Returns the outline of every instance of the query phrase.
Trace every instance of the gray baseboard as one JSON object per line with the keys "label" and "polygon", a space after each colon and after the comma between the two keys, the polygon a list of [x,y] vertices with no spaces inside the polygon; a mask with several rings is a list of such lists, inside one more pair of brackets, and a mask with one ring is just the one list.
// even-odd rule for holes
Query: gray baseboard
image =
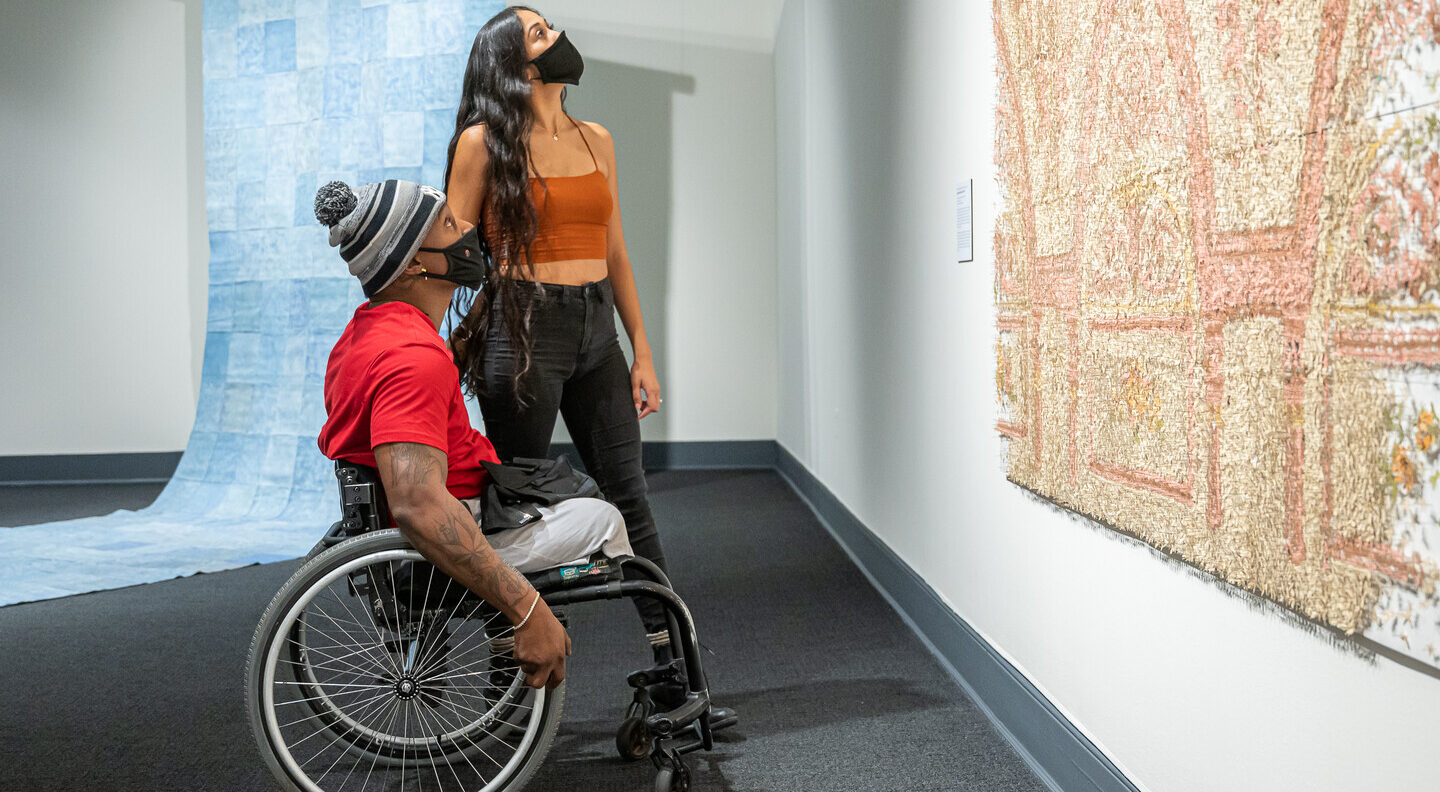
{"label": "gray baseboard", "polygon": [[[747,441],[711,441],[643,442],[642,447],[642,461],[646,471],[684,469],[776,469],[778,444],[772,440],[751,440]],[[552,443],[551,450],[552,455],[565,454],[579,466],[580,459],[573,443]]]}
{"label": "gray baseboard", "polygon": [[[0,486],[8,485],[163,482],[169,480],[183,452],[171,452],[98,454],[0,456]],[[643,444],[643,462],[647,470],[690,469],[775,469],[777,443],[771,440],[745,441],[647,442]],[[578,462],[579,458],[572,443],[555,443],[552,448],[553,453],[565,453]]]}
{"label": "gray baseboard", "polygon": [[126,483],[146,483],[167,481],[175,471],[182,452],[170,452],[61,455],[0,456],[0,486],[48,484]]}
{"label": "gray baseboard", "polygon": [[874,534],[789,452],[777,445],[777,470],[808,505],[879,591],[905,619],[1024,760],[1051,789],[1067,792],[1139,792],[1138,788],[1027,679],[945,603],[925,581]]}

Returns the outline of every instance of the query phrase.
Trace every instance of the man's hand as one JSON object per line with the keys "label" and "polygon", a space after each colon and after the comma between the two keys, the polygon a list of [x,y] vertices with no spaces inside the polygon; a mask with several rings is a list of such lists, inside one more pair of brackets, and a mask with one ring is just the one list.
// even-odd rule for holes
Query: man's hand
{"label": "man's hand", "polygon": [[565,679],[565,658],[570,654],[571,642],[567,633],[546,604],[541,599],[524,626],[515,631],[514,654],[524,675],[526,684],[531,687],[553,689]]}
{"label": "man's hand", "polygon": [[519,624],[530,611],[530,620],[516,633],[515,655],[531,687],[556,686],[563,680],[570,639],[544,601],[536,601],[537,593],[523,576],[500,559],[481,532],[469,510],[449,493],[445,486],[447,472],[446,455],[438,449],[417,443],[388,443],[375,447],[377,466],[392,515],[403,534],[420,553],[443,572],[499,610],[513,624]]}

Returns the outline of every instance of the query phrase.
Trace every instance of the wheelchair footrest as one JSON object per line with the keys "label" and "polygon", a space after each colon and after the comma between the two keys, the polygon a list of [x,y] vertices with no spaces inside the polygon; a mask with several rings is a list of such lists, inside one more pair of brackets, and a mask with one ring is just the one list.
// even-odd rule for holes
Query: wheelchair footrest
{"label": "wheelchair footrest", "polygon": [[663,682],[683,682],[685,678],[683,670],[683,660],[677,658],[665,664],[646,669],[633,671],[627,677],[627,684],[633,688],[640,688]]}
{"label": "wheelchair footrest", "polygon": [[686,701],[676,708],[666,711],[656,712],[645,719],[646,726],[653,733],[662,737],[669,736],[706,717],[709,709],[709,697],[706,693],[686,693]]}

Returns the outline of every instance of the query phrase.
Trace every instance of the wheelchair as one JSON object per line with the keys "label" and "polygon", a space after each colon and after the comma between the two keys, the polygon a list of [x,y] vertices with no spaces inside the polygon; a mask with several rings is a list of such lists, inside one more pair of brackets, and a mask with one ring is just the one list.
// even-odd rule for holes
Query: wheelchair
{"label": "wheelchair", "polygon": [[[558,730],[564,697],[564,683],[551,690],[529,689],[513,655],[514,633],[506,617],[429,563],[390,524],[378,475],[373,468],[336,462],[343,513],[271,601],[258,624],[246,662],[246,707],[252,731],[268,769],[288,792],[409,789],[442,792],[515,792],[522,789],[542,764]],[[709,694],[692,617],[662,571],[645,558],[609,558],[597,554],[586,563],[525,575],[551,607],[622,597],[647,597],[665,607],[671,641],[680,657],[668,664],[631,673],[626,681],[636,692],[616,735],[617,753],[631,762],[649,758],[656,768],[656,792],[685,792],[691,785],[683,754],[713,748]],[[661,710],[648,691],[656,683],[684,684],[684,701],[672,710]]]}

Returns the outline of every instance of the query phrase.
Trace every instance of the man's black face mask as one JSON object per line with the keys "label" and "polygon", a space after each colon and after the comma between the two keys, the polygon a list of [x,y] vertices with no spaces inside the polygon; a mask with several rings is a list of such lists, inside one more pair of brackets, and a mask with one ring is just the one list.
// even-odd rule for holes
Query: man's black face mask
{"label": "man's black face mask", "polygon": [[482,251],[476,227],[471,227],[455,243],[443,248],[431,248],[421,247],[418,251],[443,253],[448,264],[448,273],[440,274],[422,271],[422,276],[449,281],[470,289],[481,289],[486,281],[487,269],[485,257]]}

